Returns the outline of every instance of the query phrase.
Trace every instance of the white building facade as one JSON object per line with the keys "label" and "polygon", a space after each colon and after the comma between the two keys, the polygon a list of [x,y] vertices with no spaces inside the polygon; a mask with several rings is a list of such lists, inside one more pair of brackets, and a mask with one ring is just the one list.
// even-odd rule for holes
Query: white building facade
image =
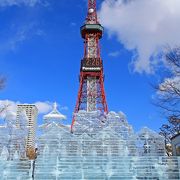
{"label": "white building facade", "polygon": [[30,149],[31,148],[35,149],[35,144],[36,130],[36,126],[37,120],[38,110],[36,106],[32,104],[21,104],[17,105],[17,114],[16,123],[17,125],[20,124],[20,119],[21,113],[25,113],[27,117],[27,122],[28,134],[26,138],[26,150]]}

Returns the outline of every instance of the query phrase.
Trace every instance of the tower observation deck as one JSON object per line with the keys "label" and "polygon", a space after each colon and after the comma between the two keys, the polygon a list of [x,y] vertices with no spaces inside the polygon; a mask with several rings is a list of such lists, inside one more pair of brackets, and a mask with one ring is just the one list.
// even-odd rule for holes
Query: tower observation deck
{"label": "tower observation deck", "polygon": [[85,22],[85,24],[80,28],[81,32],[81,35],[84,40],[84,56],[82,60],[81,59],[80,78],[80,83],[77,101],[75,107],[73,119],[71,127],[71,131],[73,131],[73,126],[75,122],[75,114],[80,110],[84,110],[88,112],[90,112],[100,110],[103,114],[108,112],[108,110],[105,93],[104,86],[103,62],[101,58],[100,51],[99,41],[102,37],[103,33],[103,28],[99,22],[98,21],[96,7],[96,0],[88,0],[88,9],[87,16]]}

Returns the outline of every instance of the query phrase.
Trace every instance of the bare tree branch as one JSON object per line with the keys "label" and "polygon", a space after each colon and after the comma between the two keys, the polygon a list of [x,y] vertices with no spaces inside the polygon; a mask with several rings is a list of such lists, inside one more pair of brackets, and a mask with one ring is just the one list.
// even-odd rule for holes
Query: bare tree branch
{"label": "bare tree branch", "polygon": [[166,71],[170,73],[168,73],[168,78],[166,75],[162,80],[162,82],[155,86],[153,87],[156,91],[155,101],[153,104],[159,107],[162,111],[165,118],[167,118],[167,124],[163,124],[160,129],[160,134],[165,137],[165,142],[167,149],[167,151],[170,151],[169,148],[168,144],[171,143],[171,138],[175,135],[180,133],[180,47],[173,48],[175,49],[167,48],[168,52],[165,56],[165,60],[167,65],[168,65]]}

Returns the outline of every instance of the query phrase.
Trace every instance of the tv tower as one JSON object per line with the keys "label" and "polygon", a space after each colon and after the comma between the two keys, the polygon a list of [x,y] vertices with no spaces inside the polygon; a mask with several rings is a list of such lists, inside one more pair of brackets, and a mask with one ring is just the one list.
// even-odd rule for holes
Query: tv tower
{"label": "tv tower", "polygon": [[[98,21],[97,17],[96,4],[96,0],[88,0],[88,11],[85,23],[80,29],[81,31],[81,35],[84,40],[84,56],[82,60],[81,61],[80,76],[79,81],[80,79],[80,84],[79,89],[78,96],[74,112],[74,114],[78,112],[80,110],[85,110],[88,112],[99,110],[103,113],[107,113],[108,111],[104,87],[104,79],[103,66],[103,62],[100,55],[100,50],[99,41],[102,37],[103,33],[103,28],[99,22]],[[73,126],[75,122],[75,118],[74,116],[72,121],[71,128],[72,133],[73,131]]]}

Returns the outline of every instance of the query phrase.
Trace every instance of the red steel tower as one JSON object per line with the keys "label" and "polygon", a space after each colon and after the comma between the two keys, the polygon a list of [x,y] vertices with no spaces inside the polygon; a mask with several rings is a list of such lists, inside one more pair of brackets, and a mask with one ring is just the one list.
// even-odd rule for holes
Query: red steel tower
{"label": "red steel tower", "polygon": [[[97,17],[96,4],[96,0],[88,0],[88,10],[87,17],[85,23],[81,28],[81,33],[82,37],[84,40],[84,56],[82,60],[81,59],[80,78],[80,85],[75,109],[74,114],[76,113],[80,110],[85,110],[88,112],[99,110],[103,113],[107,113],[108,109],[106,99],[104,88],[104,79],[103,66],[103,62],[101,58],[100,53],[99,41],[102,37],[103,32],[103,28],[101,25],[98,21]],[[73,131],[73,126],[75,122],[75,117],[73,117],[73,119],[71,127],[71,131]]]}

